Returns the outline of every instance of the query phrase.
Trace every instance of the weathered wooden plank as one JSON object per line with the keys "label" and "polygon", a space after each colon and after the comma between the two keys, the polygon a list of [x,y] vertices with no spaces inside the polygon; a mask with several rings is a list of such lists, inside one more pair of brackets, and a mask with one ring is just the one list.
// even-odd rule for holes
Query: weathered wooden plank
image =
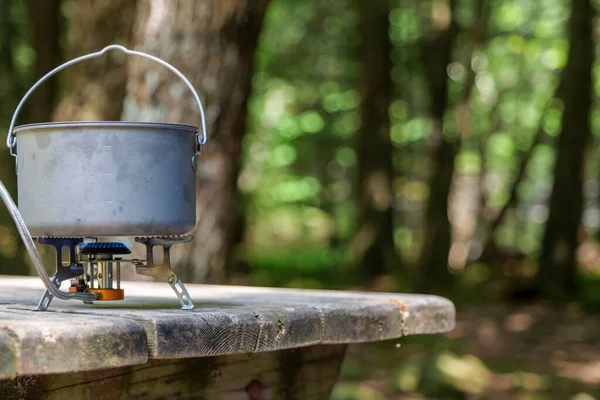
{"label": "weathered wooden plank", "polygon": [[43,374],[90,370],[143,363],[147,361],[147,349],[146,334],[142,326],[131,320],[115,318],[97,318],[89,316],[2,309],[0,315],[0,353],[6,362],[0,368],[4,376]]}
{"label": "weathered wooden plank", "polygon": [[[127,299],[121,302],[98,303],[86,307],[80,302],[55,300],[51,309],[54,313],[64,313],[123,318],[136,321],[146,329],[150,357],[192,357],[279,350],[318,344],[355,343],[397,338],[407,334],[432,333],[444,332],[453,328],[455,315],[454,306],[449,300],[435,296],[377,293],[261,288],[230,286],[188,285],[188,289],[197,306],[195,311],[182,311],[172,291],[166,284],[143,282],[123,282]],[[0,277],[0,302],[12,303],[3,307],[20,308],[35,303],[41,292],[41,282],[36,278],[22,278]]]}
{"label": "weathered wooden plank", "polygon": [[210,308],[198,309],[193,312],[177,310],[167,313],[149,312],[142,314],[149,329],[155,329],[156,337],[149,337],[150,342],[156,339],[156,352],[151,348],[151,357],[185,357],[217,355],[278,350],[311,345],[320,343],[321,325],[314,310],[304,307],[241,307],[223,306],[219,308]]}
{"label": "weathered wooden plank", "polygon": [[[303,305],[317,308],[325,304],[334,303],[343,308],[343,304],[351,303],[358,304],[375,301],[382,305],[394,304],[398,311],[405,314],[405,329],[408,334],[435,333],[445,332],[454,328],[455,309],[451,301],[437,296],[428,295],[318,290],[286,289],[232,286],[198,285],[188,285],[188,289],[198,307],[233,306],[249,306],[253,305],[281,307],[286,305],[293,306]],[[167,285],[153,282],[123,282],[127,299],[121,302],[99,303],[91,307],[102,308],[155,309],[167,308],[178,309],[178,303]],[[0,302],[27,304],[35,304],[43,287],[39,279],[32,277],[22,277],[0,276]],[[55,299],[55,305],[61,307],[85,309],[92,309],[88,306],[83,307],[80,302],[66,302]]]}
{"label": "weathered wooden plank", "polygon": [[435,296],[414,296],[415,298],[410,302],[410,306],[404,312],[405,316],[404,331],[404,335],[425,334],[432,334],[449,331],[453,329],[455,324],[455,312],[448,312],[448,306],[449,300],[443,301],[439,301],[440,298]]}
{"label": "weathered wooden plank", "polygon": [[326,304],[321,307],[324,319],[324,327],[322,343],[350,343],[369,342],[401,337],[404,333],[404,314],[400,312],[395,305],[386,302],[358,301],[353,303],[342,303]]}
{"label": "weathered wooden plank", "polygon": [[11,337],[0,329],[0,379],[10,378],[11,377],[16,376],[16,367],[14,350]]}
{"label": "weathered wooden plank", "polygon": [[200,357],[229,354],[258,352],[292,348],[317,344],[321,343],[321,321],[314,309],[310,314],[304,310],[296,310],[272,308],[235,308],[226,306],[218,309],[212,308],[199,309],[192,312],[179,310],[149,310],[95,309],[87,310],[57,309],[53,314],[75,314],[132,319],[146,329],[149,355],[156,358]]}
{"label": "weathered wooden plank", "polygon": [[285,348],[293,348],[303,346],[318,344],[322,342],[322,321],[319,315],[319,310],[315,308],[304,306],[283,306],[263,307],[256,307],[254,311],[260,326],[260,332],[259,339],[256,346],[256,351],[270,351]]}
{"label": "weathered wooden plank", "polygon": [[300,349],[250,354],[242,354],[196,359],[152,360],[143,365],[81,373],[23,377],[7,381],[0,381],[0,399],[42,398],[50,400],[70,398],[111,399],[157,399],[162,398],[221,400],[262,399],[313,400],[328,399],[337,378],[345,350],[345,345],[313,346]]}

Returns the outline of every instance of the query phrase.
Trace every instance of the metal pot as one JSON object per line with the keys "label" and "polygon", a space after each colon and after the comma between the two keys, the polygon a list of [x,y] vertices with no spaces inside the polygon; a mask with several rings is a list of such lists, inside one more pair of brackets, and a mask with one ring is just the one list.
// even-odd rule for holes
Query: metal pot
{"label": "metal pot", "polygon": [[[74,59],[52,70],[37,82],[25,95],[18,106],[11,122],[7,144],[17,158],[19,210],[33,237],[163,236],[187,234],[194,230],[196,221],[195,159],[206,139],[203,106],[191,83],[176,69],[169,64],[153,56],[114,45],[97,52]],[[160,123],[104,122],[75,122],[34,124],[14,127],[17,116],[24,102],[35,89],[51,76],[70,65],[99,56],[112,48],[153,60],[168,68],[180,77],[192,92],[199,107],[202,123],[202,133],[194,126]]]}
{"label": "metal pot", "polygon": [[190,161],[194,155],[196,128],[183,125],[107,122],[83,122],[79,123],[49,123],[21,126],[14,130],[17,135],[18,205],[25,222],[33,236],[65,236],[84,237],[107,236],[154,236],[187,234],[193,230],[196,222],[195,203],[195,175]]}

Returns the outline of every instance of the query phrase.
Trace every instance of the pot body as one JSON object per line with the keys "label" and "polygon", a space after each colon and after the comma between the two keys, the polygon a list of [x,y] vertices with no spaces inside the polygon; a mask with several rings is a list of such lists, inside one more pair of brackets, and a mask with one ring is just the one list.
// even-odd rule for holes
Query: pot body
{"label": "pot body", "polygon": [[17,140],[18,204],[23,218],[33,237],[169,236],[187,234],[194,230],[196,222],[196,183],[192,160],[194,154],[197,128],[191,126],[170,124],[111,122],[71,122],[28,125],[15,128]]}

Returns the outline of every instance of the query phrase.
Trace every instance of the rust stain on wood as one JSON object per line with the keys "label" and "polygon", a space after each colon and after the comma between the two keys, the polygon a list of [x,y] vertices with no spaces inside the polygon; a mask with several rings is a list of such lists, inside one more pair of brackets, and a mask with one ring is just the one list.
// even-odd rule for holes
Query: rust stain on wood
{"label": "rust stain on wood", "polygon": [[403,314],[408,312],[408,306],[402,302],[398,300],[394,299],[391,299],[387,301],[396,306],[399,310]]}

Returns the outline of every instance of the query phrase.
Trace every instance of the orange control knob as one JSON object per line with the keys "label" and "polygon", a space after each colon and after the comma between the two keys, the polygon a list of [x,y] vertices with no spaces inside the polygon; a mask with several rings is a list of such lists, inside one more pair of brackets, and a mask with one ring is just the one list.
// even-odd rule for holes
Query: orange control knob
{"label": "orange control knob", "polygon": [[99,294],[98,301],[103,301],[124,300],[124,289],[88,289],[87,292],[92,293]]}

